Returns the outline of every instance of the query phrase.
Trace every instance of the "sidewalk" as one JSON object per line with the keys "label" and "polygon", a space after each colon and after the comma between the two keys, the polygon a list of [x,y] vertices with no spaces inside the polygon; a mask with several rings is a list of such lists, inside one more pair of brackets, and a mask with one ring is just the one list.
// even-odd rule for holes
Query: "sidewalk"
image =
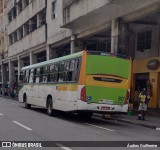
{"label": "sidewalk", "polygon": [[131,115],[119,115],[121,114],[112,115],[111,119],[114,120],[116,120],[122,122],[133,124],[142,126],[158,130],[160,130],[160,110],[154,111],[156,110],[149,110],[146,115],[146,119],[145,121],[141,120],[138,120],[137,117],[137,112],[133,112],[133,113],[132,117]]}

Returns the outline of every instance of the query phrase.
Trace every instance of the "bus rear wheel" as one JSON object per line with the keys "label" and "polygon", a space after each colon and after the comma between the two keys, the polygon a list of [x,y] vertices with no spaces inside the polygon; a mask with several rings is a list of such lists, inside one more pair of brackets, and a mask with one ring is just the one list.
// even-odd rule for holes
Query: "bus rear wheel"
{"label": "bus rear wheel", "polygon": [[28,104],[27,101],[27,97],[28,96],[24,95],[24,100],[25,108],[30,109],[31,108],[31,104]]}
{"label": "bus rear wheel", "polygon": [[54,112],[53,109],[53,105],[52,98],[49,98],[47,101],[47,113],[49,116],[53,116]]}

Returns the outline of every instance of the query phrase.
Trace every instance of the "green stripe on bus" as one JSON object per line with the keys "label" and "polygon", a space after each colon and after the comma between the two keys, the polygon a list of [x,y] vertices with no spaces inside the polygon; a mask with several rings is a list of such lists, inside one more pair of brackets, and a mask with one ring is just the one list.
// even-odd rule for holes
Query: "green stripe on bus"
{"label": "green stripe on bus", "polygon": [[113,88],[100,87],[96,86],[86,86],[86,91],[87,91],[86,95],[87,97],[91,97],[91,102],[95,103],[99,103],[100,100],[112,100],[113,102],[113,104],[124,104],[125,99],[126,95],[127,89]]}

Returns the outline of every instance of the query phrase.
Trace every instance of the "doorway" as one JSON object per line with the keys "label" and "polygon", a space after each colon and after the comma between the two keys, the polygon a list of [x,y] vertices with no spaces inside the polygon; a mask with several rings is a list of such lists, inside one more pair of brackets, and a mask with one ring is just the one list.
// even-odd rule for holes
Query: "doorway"
{"label": "doorway", "polygon": [[149,77],[149,73],[137,73],[139,74],[135,74],[135,101],[138,101],[138,98],[141,91],[142,93],[143,88],[146,88],[146,90],[149,86],[150,82]]}

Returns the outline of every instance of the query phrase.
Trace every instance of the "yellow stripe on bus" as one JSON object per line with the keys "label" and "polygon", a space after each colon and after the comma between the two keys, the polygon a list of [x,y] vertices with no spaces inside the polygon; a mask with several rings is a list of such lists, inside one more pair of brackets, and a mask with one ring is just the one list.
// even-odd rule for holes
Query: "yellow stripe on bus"
{"label": "yellow stripe on bus", "polygon": [[[86,78],[86,85],[93,86],[108,87],[115,88],[119,88],[128,89],[129,88],[128,81],[129,83],[128,79],[115,78],[116,79],[120,79],[123,81],[120,83],[116,83],[101,81],[97,81],[92,78],[95,77],[104,77],[104,78],[107,76],[93,75],[87,75]],[[108,78],[113,78],[112,76],[108,76]]]}
{"label": "yellow stripe on bus", "polygon": [[57,91],[77,91],[78,89],[78,85],[74,85],[71,84],[67,85],[57,85],[56,88]]}

